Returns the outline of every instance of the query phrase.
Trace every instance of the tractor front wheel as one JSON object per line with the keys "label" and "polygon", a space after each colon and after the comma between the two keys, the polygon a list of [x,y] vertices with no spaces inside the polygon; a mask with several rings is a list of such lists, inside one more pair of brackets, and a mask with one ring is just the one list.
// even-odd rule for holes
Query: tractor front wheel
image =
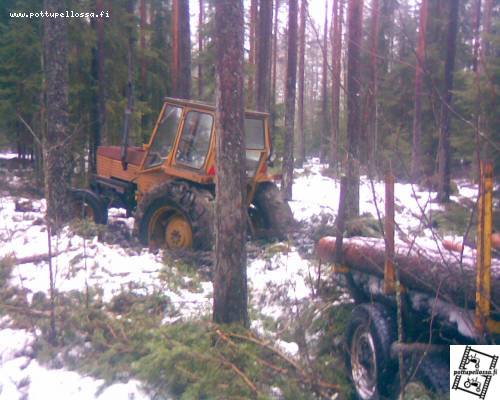
{"label": "tractor front wheel", "polygon": [[145,194],[138,206],[135,216],[135,228],[140,240],[143,244],[153,248],[165,247],[171,249],[177,249],[192,248],[206,250],[212,248],[213,236],[212,232],[213,212],[213,197],[210,192],[196,188],[185,182],[176,181],[159,184],[149,192]]}

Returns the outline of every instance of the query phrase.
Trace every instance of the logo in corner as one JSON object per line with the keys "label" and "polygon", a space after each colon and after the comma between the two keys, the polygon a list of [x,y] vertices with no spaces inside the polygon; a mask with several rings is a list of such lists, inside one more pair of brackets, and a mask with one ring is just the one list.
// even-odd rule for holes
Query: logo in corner
{"label": "logo in corner", "polygon": [[452,345],[450,348],[450,367],[451,371],[450,381],[452,385],[450,392],[450,400],[472,400],[476,399],[487,400],[487,393],[500,393],[500,378],[498,377],[497,364],[500,352],[500,345],[481,345],[469,346]]}

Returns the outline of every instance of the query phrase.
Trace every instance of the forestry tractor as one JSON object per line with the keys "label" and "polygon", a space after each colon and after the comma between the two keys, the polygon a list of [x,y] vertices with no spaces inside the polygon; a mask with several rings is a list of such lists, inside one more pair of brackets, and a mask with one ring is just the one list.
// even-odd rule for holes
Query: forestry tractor
{"label": "forestry tractor", "polygon": [[[97,173],[89,189],[77,189],[73,190],[75,209],[79,217],[93,219],[95,223],[106,224],[108,207],[121,207],[127,209],[127,214],[135,216],[135,231],[142,243],[153,248],[164,247],[174,249],[185,248],[210,249],[213,243],[213,226],[215,187],[217,177],[215,128],[215,107],[197,102],[166,97],[149,142],[141,147],[127,146],[128,139],[124,133],[123,146],[99,146],[97,152]],[[279,176],[268,173],[271,156],[271,140],[269,132],[269,114],[246,110],[244,123],[245,131],[248,219],[239,223],[247,224],[250,234],[259,237],[284,239],[294,218],[288,204],[283,200],[274,182]]]}

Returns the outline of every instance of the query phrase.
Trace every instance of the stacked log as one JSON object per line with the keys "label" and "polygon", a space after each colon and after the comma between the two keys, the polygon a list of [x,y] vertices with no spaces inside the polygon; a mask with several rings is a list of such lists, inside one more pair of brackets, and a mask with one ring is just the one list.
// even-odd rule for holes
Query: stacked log
{"label": "stacked log", "polygon": [[[394,263],[399,272],[400,280],[402,284],[410,289],[429,293],[462,307],[474,307],[476,286],[476,267],[474,255],[467,252],[463,254],[449,251],[438,245],[435,249],[418,247],[414,244],[398,242],[395,250]],[[384,274],[385,252],[385,244],[383,239],[377,239],[361,237],[343,239],[343,255],[344,263],[351,269],[375,275],[382,278]],[[500,311],[500,260],[493,259],[491,269],[491,294],[492,310]],[[317,250],[319,258],[324,262],[333,262],[335,255],[335,237],[324,237],[318,243]]]}

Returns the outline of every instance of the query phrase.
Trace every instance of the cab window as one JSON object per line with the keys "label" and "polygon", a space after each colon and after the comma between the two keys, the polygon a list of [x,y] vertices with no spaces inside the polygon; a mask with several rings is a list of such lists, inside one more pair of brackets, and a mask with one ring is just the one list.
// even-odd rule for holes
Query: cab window
{"label": "cab window", "polygon": [[170,105],[166,105],[162,118],[159,124],[157,132],[150,146],[144,167],[149,168],[157,166],[163,163],[166,159],[172,148],[176,135],[179,123],[182,113],[182,108]]}
{"label": "cab window", "polygon": [[213,123],[213,119],[212,115],[195,111],[191,111],[186,114],[183,128],[176,155],[176,162],[193,168],[200,169],[204,164],[209,148],[210,141]]}

